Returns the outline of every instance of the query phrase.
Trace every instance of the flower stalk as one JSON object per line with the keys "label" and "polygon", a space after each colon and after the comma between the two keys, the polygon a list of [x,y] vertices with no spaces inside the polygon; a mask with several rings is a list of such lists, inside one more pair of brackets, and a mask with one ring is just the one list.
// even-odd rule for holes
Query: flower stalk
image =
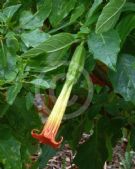
{"label": "flower stalk", "polygon": [[48,118],[46,123],[45,124],[41,133],[39,135],[37,130],[34,129],[31,134],[32,134],[32,136],[38,140],[39,140],[40,143],[44,144],[48,144],[52,146],[54,148],[59,148],[61,143],[63,139],[63,137],[61,137],[60,141],[56,141],[55,139],[59,128],[65,111],[67,106],[68,102],[71,92],[73,86],[76,82],[80,75],[83,69],[85,56],[85,50],[83,46],[83,43],[81,43],[76,49],[74,53],[71,61],[69,67],[66,77],[66,79],[65,83],[57,100],[53,108],[51,113]]}

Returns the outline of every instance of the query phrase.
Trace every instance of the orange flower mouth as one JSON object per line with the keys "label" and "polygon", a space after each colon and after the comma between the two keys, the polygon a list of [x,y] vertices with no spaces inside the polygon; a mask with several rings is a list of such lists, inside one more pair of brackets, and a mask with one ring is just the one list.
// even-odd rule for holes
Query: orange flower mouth
{"label": "orange flower mouth", "polygon": [[40,134],[38,134],[39,131],[35,129],[34,130],[33,129],[31,133],[33,137],[34,138],[35,138],[42,144],[48,144],[54,148],[59,148],[62,141],[63,141],[63,137],[62,136],[60,141],[55,141],[55,133],[49,132],[49,130],[47,131],[42,130],[44,131]]}

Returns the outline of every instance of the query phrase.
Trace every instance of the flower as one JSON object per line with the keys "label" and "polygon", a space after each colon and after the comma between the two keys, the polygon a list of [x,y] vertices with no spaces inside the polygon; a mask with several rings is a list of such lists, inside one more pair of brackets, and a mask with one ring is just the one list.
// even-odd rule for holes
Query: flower
{"label": "flower", "polygon": [[32,136],[38,140],[39,140],[40,143],[44,144],[48,144],[52,146],[54,148],[59,148],[60,145],[63,139],[63,137],[61,137],[60,141],[55,141],[55,138],[57,134],[59,128],[65,111],[70,95],[72,87],[72,85],[69,86],[65,84],[58,98],[50,115],[46,123],[45,124],[43,129],[41,133],[40,134],[36,133],[39,131],[34,129],[31,134],[32,134]]}
{"label": "flower", "polygon": [[38,135],[38,130],[33,129],[31,133],[32,135],[32,136],[38,140],[39,140],[40,143],[44,144],[48,144],[52,146],[54,148],[59,148],[61,143],[63,139],[63,137],[61,137],[60,141],[56,141],[56,136],[62,120],[70,95],[73,85],[75,84],[78,78],[79,77],[84,65],[85,49],[84,51],[83,43],[81,43],[76,49],[73,56],[71,61],[69,67],[66,77],[66,80],[61,92],[54,106],[52,111],[47,120],[41,133],[39,134]]}

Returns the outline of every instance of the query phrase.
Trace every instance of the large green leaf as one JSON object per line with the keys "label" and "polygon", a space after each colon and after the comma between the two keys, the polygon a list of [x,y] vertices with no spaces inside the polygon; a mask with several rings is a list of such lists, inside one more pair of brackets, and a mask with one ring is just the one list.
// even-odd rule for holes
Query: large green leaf
{"label": "large green leaf", "polygon": [[85,9],[84,5],[82,4],[78,4],[80,5],[76,7],[71,16],[70,21],[70,22],[74,22],[84,13]]}
{"label": "large green leaf", "polygon": [[126,1],[127,0],[110,0],[110,2],[108,2],[108,3],[103,9],[101,14],[98,19],[96,26],[96,33],[102,33],[107,31],[114,27],[119,18],[121,12],[124,5]]}
{"label": "large green leaf", "polygon": [[126,12],[127,11],[131,11],[135,12],[135,3],[131,2],[126,2],[124,6],[122,11]]}
{"label": "large green leaf", "polygon": [[125,121],[121,118],[115,118],[111,119],[107,117],[102,117],[95,122],[94,121],[95,126],[94,130],[94,134],[90,136],[89,140],[88,140],[83,144],[78,147],[77,152],[75,159],[75,164],[76,164],[82,169],[103,169],[104,163],[108,158],[108,157],[113,155],[108,153],[112,153],[112,147],[114,147],[117,142],[117,140],[121,138],[122,134],[121,128],[124,124]]}
{"label": "large green leaf", "polygon": [[7,102],[11,105],[12,105],[17,95],[20,91],[22,87],[22,83],[18,82],[18,84],[16,81],[16,83],[8,88],[7,95]]}
{"label": "large green leaf", "polygon": [[84,67],[88,72],[92,72],[95,66],[96,62],[96,61],[91,54],[88,54],[85,60],[85,64]]}
{"label": "large green leaf", "polygon": [[51,37],[47,40],[44,42],[40,44],[36,47],[32,49],[31,49],[22,55],[22,57],[34,57],[40,54],[45,53],[51,53],[56,52],[65,48],[69,47],[74,41],[74,39],[72,35],[68,33],[61,33],[57,34]]}
{"label": "large green leaf", "polygon": [[135,14],[130,14],[128,15],[123,17],[119,23],[117,27],[117,30],[120,36],[121,40],[121,45],[123,45],[127,37],[134,28],[135,30]]}
{"label": "large green leaf", "polygon": [[32,29],[41,28],[39,27],[43,26],[43,22],[46,20],[50,13],[52,8],[52,2],[51,0],[47,0],[39,6],[38,7],[37,12],[34,14],[33,14],[29,11],[22,11],[20,19],[20,27],[24,29]]}
{"label": "large green leaf", "polygon": [[[31,135],[31,130],[34,128],[39,128],[41,125],[39,117],[37,112],[35,112],[33,108],[27,110],[26,105],[26,101],[27,101],[25,96],[21,96],[17,97],[13,105],[11,106],[10,106],[9,110],[6,114],[5,116],[7,121],[5,122],[9,124],[11,129],[12,129],[12,132],[19,142],[21,142],[21,155],[22,162],[24,166],[23,168],[26,168],[26,164],[32,163],[31,159],[30,158],[36,151],[37,153],[37,147],[36,140],[33,139]],[[15,156],[16,158],[16,155]]]}
{"label": "large green leaf", "polygon": [[43,72],[43,73],[51,71],[56,69],[64,64],[65,64],[65,61],[66,63],[68,57],[67,57],[68,55],[66,53],[68,48],[64,48],[64,49],[51,53],[47,54],[43,54],[36,57],[30,59],[27,65],[28,71],[31,70],[29,71],[36,72]]}
{"label": "large green leaf", "polygon": [[4,8],[15,5],[21,2],[17,0],[7,0],[5,1],[1,0],[4,2],[3,5]]}
{"label": "large green leaf", "polygon": [[31,82],[29,82],[37,87],[40,87],[44,89],[55,88],[55,84],[53,82],[42,79],[40,78],[38,78],[33,80]]}
{"label": "large green leaf", "polygon": [[17,4],[17,5],[10,6],[5,8],[6,9],[2,9],[4,10],[2,11],[4,16],[6,17],[6,21],[7,21],[11,20],[13,16],[15,13],[15,11],[16,13],[19,8],[20,8],[21,4]]}
{"label": "large green leaf", "polygon": [[21,38],[24,43],[27,47],[35,47],[39,45],[39,44],[43,42],[49,38],[49,34],[45,33],[39,29],[34,29],[36,30],[33,30],[29,32],[25,32],[21,34]]}
{"label": "large green leaf", "polygon": [[4,125],[0,125],[0,163],[2,163],[5,169],[22,169],[22,167],[20,151],[21,144],[12,136],[11,130],[8,126]]}
{"label": "large green leaf", "polygon": [[42,151],[42,153],[40,157],[39,158],[39,169],[44,169],[50,159],[55,155],[56,155],[57,150],[52,148],[51,147],[46,145],[42,145],[41,147]]}
{"label": "large green leaf", "polygon": [[16,64],[17,60],[17,56],[12,54],[12,53],[7,52],[8,66],[5,70],[5,79],[8,81],[13,81],[15,79],[18,72],[18,70]]}
{"label": "large green leaf", "polygon": [[0,53],[1,57],[0,64],[1,74],[6,80],[10,81],[14,80],[17,74],[17,70],[18,71],[16,66],[17,58],[16,52],[17,48],[14,42],[16,42],[16,39],[11,39],[7,38],[6,41],[6,46],[1,40]]}
{"label": "large green leaf", "polygon": [[[36,141],[31,137],[31,131],[33,128],[37,128],[41,125],[39,117],[37,113],[38,112],[35,112],[33,108],[29,110],[27,110],[26,103],[26,97],[24,96],[18,96],[12,106],[10,106],[10,108],[8,112],[6,114],[6,118],[8,121],[8,122],[12,129],[14,134],[18,140],[30,150],[30,151],[34,151],[31,149],[28,148],[31,148],[35,146],[31,144]],[[26,145],[27,142],[27,147]]]}
{"label": "large green leaf", "polygon": [[0,102],[0,107],[1,111],[0,114],[0,118],[1,118],[5,115],[9,108],[9,105],[7,103],[3,102],[1,104]]}
{"label": "large green leaf", "polygon": [[67,16],[72,9],[74,9],[74,8],[76,1],[77,0],[67,0],[69,1],[65,0],[53,0],[52,10],[50,15],[49,18],[50,21],[53,27],[54,27],[58,26],[63,19]]}
{"label": "large green leaf", "polygon": [[135,105],[135,57],[131,55],[126,54],[122,54],[124,55],[121,55],[118,61],[117,66],[117,72],[110,72],[110,78],[112,82],[115,92],[119,93],[120,94],[124,97],[126,101],[130,101],[134,103]]}
{"label": "large green leaf", "polygon": [[116,65],[118,52],[120,51],[120,40],[119,36],[117,32],[113,30],[110,31],[102,34],[102,35],[94,33],[91,33],[88,39],[89,52],[92,52],[94,56],[94,58],[99,60],[104,63],[112,69],[116,69],[115,68]]}
{"label": "large green leaf", "polygon": [[94,131],[94,134],[90,137],[88,141],[81,145],[78,149],[77,154],[75,158],[75,164],[76,164],[82,169],[103,169],[104,163],[107,158],[107,150],[105,142],[105,138],[102,132],[102,128],[97,127]]}
{"label": "large green leaf", "polygon": [[8,49],[11,54],[12,52],[12,56],[13,54],[14,56],[19,49],[19,44],[17,39],[14,35],[10,35],[10,33],[6,35],[6,41],[7,49]]}
{"label": "large green leaf", "polygon": [[91,23],[91,20],[93,15],[96,11],[103,1],[104,0],[94,0],[94,2],[88,13],[87,17],[86,18],[86,19],[85,23],[88,27],[89,23]]}
{"label": "large green leaf", "polygon": [[[0,11],[0,22],[6,22],[6,16],[2,13],[4,12]],[[2,31],[2,30],[1,29],[1,31]]]}
{"label": "large green leaf", "polygon": [[26,98],[26,106],[27,110],[31,110],[29,109],[32,108],[34,101],[34,97],[31,92],[28,92],[25,98]]}

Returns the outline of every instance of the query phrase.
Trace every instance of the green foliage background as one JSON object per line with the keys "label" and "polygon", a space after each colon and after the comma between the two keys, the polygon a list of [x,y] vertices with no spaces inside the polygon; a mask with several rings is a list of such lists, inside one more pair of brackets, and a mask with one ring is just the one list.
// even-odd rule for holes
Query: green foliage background
{"label": "green foliage background", "polygon": [[[69,62],[76,47],[84,40],[86,53],[85,68],[89,75],[94,75],[98,80],[92,80],[94,85],[94,94],[91,103],[83,114],[78,117],[64,121],[60,129],[59,134],[64,136],[64,143],[69,143],[73,150],[77,152],[74,162],[78,165],[80,169],[102,169],[106,160],[111,160],[112,154],[112,148],[123,135],[129,139],[129,148],[135,150],[135,55],[135,5],[134,0],[53,0],[2,0],[0,3],[0,169],[25,169],[29,166],[33,169],[42,168],[45,166],[49,158],[54,155],[57,151],[47,146],[41,146],[32,138],[30,133],[33,128],[42,128],[41,120],[33,105],[35,90],[36,88],[48,98],[48,89],[54,89],[57,95],[61,89],[64,79],[56,81],[54,78],[61,74],[66,74],[68,65],[64,64]],[[66,110],[67,115],[80,108],[88,93],[86,82],[82,75],[73,90],[71,95],[78,94],[78,99],[76,103]],[[78,144],[83,132],[89,133],[93,133],[87,142],[80,146]],[[31,160],[31,155],[42,150],[39,160],[35,163]]]}

